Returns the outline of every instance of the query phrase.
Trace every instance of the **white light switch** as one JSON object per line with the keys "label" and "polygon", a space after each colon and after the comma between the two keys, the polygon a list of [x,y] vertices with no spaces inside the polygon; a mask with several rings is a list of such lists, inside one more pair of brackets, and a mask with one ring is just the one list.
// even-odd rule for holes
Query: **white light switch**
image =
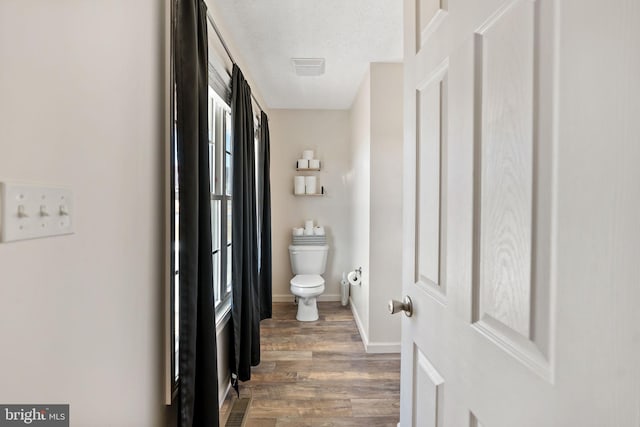
{"label": "white light switch", "polygon": [[62,188],[45,187],[4,182],[0,184],[0,242],[6,242],[68,234],[73,234],[73,196],[71,190]]}

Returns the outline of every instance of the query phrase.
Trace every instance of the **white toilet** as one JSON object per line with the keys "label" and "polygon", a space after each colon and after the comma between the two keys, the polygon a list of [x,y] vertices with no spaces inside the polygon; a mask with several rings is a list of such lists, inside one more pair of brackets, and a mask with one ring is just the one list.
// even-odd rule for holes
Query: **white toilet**
{"label": "white toilet", "polygon": [[298,303],[298,309],[296,317],[297,321],[314,321],[318,320],[317,298],[325,291],[325,282],[323,277],[321,276],[325,271],[329,245],[314,246],[290,245],[289,250],[292,270],[295,276],[290,280],[290,286],[291,293],[297,297]]}

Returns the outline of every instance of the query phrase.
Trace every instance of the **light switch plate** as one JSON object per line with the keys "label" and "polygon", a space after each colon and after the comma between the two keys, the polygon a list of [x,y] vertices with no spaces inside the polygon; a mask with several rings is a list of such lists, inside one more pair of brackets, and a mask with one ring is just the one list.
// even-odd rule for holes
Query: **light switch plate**
{"label": "light switch plate", "polygon": [[68,234],[73,234],[73,217],[74,213],[73,196],[71,190],[63,188],[47,187],[27,184],[4,182],[0,184],[0,242],[7,242]]}

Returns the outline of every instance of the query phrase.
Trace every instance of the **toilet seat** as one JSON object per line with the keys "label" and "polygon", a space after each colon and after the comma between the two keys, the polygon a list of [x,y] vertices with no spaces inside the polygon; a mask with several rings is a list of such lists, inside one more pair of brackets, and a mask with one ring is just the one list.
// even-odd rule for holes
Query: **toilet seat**
{"label": "toilet seat", "polygon": [[300,321],[315,321],[319,318],[316,300],[325,290],[325,281],[322,276],[315,274],[302,274],[294,276],[290,281],[290,289],[292,294],[295,295],[298,305],[298,310],[295,318]]}
{"label": "toilet seat", "polygon": [[325,281],[323,277],[319,275],[310,275],[300,274],[302,275],[297,275],[291,279],[290,284],[299,288],[312,288],[321,286],[325,284]]}

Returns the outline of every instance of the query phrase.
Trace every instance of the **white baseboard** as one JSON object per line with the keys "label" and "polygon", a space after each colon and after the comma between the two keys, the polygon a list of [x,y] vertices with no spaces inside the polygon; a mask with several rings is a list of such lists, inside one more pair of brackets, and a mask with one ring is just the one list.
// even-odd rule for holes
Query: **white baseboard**
{"label": "white baseboard", "polygon": [[368,335],[364,329],[363,324],[351,297],[349,297],[349,304],[358,330],[364,345],[366,351],[369,344],[369,340]]}
{"label": "white baseboard", "polygon": [[379,342],[370,342],[366,347],[367,353],[400,353],[401,349],[401,343]]}
{"label": "white baseboard", "polygon": [[227,386],[225,390],[222,394],[219,395],[219,408],[221,408],[223,404],[231,389],[231,383],[230,378],[228,382],[227,381]]}
{"label": "white baseboard", "polygon": [[[318,299],[318,301],[323,302],[338,302],[341,300],[341,296],[338,294],[322,294]],[[291,294],[285,294],[283,295],[272,295],[272,302],[293,302],[295,297]]]}
{"label": "white baseboard", "polygon": [[294,302],[294,296],[290,294],[286,295],[272,295],[272,302],[280,302],[278,303],[285,302]]}
{"label": "white baseboard", "polygon": [[360,335],[367,353],[400,353],[401,347],[401,342],[372,342],[370,341],[367,333],[365,332],[363,324],[351,297],[349,299],[350,306]]}

